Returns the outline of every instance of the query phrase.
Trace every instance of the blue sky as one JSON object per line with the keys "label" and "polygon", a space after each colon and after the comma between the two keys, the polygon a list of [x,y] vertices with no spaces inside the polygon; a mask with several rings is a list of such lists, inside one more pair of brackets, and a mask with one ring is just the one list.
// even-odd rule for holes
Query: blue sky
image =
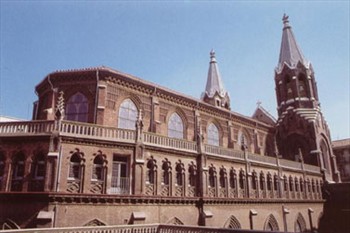
{"label": "blue sky", "polygon": [[231,94],[231,110],[250,117],[255,110],[257,100],[273,115],[277,117],[274,78],[274,70],[278,61],[283,26],[282,21],[283,14],[287,13],[298,43],[307,59],[311,61],[314,68],[322,110],[329,125],[333,140],[350,137],[350,123],[349,28],[349,1],[167,1],[29,1],[1,1],[0,18],[0,115],[31,119],[32,104],[37,98],[33,88],[48,74],[56,70],[91,67],[104,65],[161,85],[194,97],[198,99],[205,88],[209,62],[209,51],[214,48],[223,81],[226,88]]}

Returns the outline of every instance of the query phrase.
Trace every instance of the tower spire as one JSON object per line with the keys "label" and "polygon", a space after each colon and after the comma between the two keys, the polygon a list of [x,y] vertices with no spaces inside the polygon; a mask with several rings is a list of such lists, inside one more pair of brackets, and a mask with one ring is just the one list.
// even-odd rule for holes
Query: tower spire
{"label": "tower spire", "polygon": [[291,68],[295,68],[299,62],[305,66],[307,68],[309,68],[309,62],[304,56],[299,46],[296,41],[292,28],[289,23],[289,18],[290,17],[285,14],[284,13],[282,20],[284,25],[283,30],[281,45],[279,59],[277,68],[277,72],[281,72],[282,69],[284,64],[288,65]]}
{"label": "tower spire", "polygon": [[216,52],[212,49],[210,53],[210,60],[208,73],[206,86],[205,91],[202,95],[202,99],[206,102],[207,102],[219,107],[223,107],[228,109],[230,108],[229,104],[230,102],[229,95],[224,86],[221,77],[217,63],[215,53]]}

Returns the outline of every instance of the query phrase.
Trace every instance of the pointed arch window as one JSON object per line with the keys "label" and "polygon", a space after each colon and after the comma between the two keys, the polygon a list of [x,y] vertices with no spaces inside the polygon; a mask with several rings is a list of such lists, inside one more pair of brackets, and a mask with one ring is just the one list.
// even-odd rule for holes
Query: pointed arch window
{"label": "pointed arch window", "polygon": [[239,188],[241,189],[245,189],[245,173],[242,169],[239,174]]}
{"label": "pointed arch window", "polygon": [[46,170],[45,157],[43,153],[40,153],[36,156],[35,156],[31,169],[32,180],[31,181],[29,187],[28,187],[30,191],[43,191],[44,189],[44,181]]}
{"label": "pointed arch window", "polygon": [[215,166],[214,168],[213,166],[209,168],[209,187],[214,188],[216,187],[216,171]]}
{"label": "pointed arch window", "polygon": [[[264,190],[265,189],[264,184],[265,186],[265,176],[263,172],[261,171],[259,179],[259,184],[260,190]],[[267,182],[267,186],[268,190],[270,190],[269,187],[269,175],[271,174],[268,174]]]}
{"label": "pointed arch window", "polygon": [[278,176],[276,173],[274,176],[274,191],[278,191],[279,187],[279,181]]}
{"label": "pointed arch window", "polygon": [[163,173],[162,180],[162,185],[170,185],[171,179],[171,165],[170,161],[167,160],[169,159],[165,159],[163,162],[162,169]]}
{"label": "pointed arch window", "polygon": [[236,171],[235,169],[231,169],[230,174],[230,188],[232,189],[236,189],[237,180],[237,176]]}
{"label": "pointed arch window", "polygon": [[215,146],[219,146],[219,132],[218,128],[215,124],[211,123],[210,123],[207,130],[208,144],[211,145]]}
{"label": "pointed arch window", "polygon": [[81,173],[81,160],[80,156],[76,153],[75,153],[71,156],[70,160],[70,164],[69,177],[71,179],[80,180],[82,174]]}
{"label": "pointed arch window", "polygon": [[103,167],[103,163],[104,163],[103,159],[101,155],[97,155],[93,161],[92,179],[92,180],[96,180],[101,181],[104,179]]}
{"label": "pointed arch window", "polygon": [[149,184],[154,185],[156,181],[156,174],[157,168],[156,161],[153,157],[152,155],[148,161],[147,166],[148,171],[147,172],[147,178],[146,182]]}
{"label": "pointed arch window", "polygon": [[138,110],[136,106],[132,100],[130,99],[125,99],[120,106],[119,110],[118,123],[118,128],[126,129],[135,130],[136,121],[138,116]]}
{"label": "pointed arch window", "polygon": [[292,99],[293,97],[292,82],[291,78],[289,77],[287,77],[286,80],[287,98],[287,100]]}
{"label": "pointed arch window", "polygon": [[176,165],[175,169],[176,171],[176,185],[179,186],[183,186],[184,180],[184,171],[185,173],[184,165],[180,160]]}
{"label": "pointed arch window", "polygon": [[88,121],[88,104],[89,106],[88,99],[81,93],[79,92],[71,96],[67,102],[65,116],[66,114],[66,119],[71,121],[86,122]]}
{"label": "pointed arch window", "polygon": [[305,76],[301,75],[298,77],[299,91],[299,96],[302,97],[307,97],[307,89],[306,80]]}
{"label": "pointed arch window", "polygon": [[219,176],[220,175],[219,179],[220,187],[222,188],[226,188],[226,184],[227,176],[226,170],[223,166],[220,170]]}
{"label": "pointed arch window", "polygon": [[168,137],[183,139],[184,137],[184,126],[183,122],[181,118],[177,113],[173,113],[170,117],[168,123]]}
{"label": "pointed arch window", "polygon": [[197,175],[197,169],[193,162],[189,165],[188,173],[189,171],[189,186],[191,187],[195,187],[197,182],[196,183]]}

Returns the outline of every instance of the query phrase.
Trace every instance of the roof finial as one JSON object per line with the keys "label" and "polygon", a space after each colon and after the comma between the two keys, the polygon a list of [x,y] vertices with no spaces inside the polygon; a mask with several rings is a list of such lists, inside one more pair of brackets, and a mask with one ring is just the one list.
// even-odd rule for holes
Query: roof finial
{"label": "roof finial", "polygon": [[284,13],[282,20],[283,21],[284,27],[288,27],[289,25],[289,16]]}
{"label": "roof finial", "polygon": [[213,48],[210,52],[210,56],[211,62],[216,62],[215,53],[215,52]]}

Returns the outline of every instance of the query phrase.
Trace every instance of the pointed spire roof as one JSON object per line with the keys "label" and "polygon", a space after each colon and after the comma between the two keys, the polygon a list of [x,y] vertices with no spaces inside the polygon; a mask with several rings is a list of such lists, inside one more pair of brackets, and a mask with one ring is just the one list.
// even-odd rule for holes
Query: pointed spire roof
{"label": "pointed spire roof", "polygon": [[220,97],[224,97],[227,93],[228,94],[224,87],[219,70],[216,59],[214,50],[211,50],[210,55],[210,64],[208,72],[207,82],[205,92],[203,96],[206,94],[209,98],[212,98],[217,92]]}
{"label": "pointed spire roof", "polygon": [[284,64],[286,64],[291,68],[295,68],[299,62],[308,68],[309,66],[309,62],[304,56],[300,48],[297,43],[295,38],[291,27],[289,24],[288,16],[285,13],[282,20],[284,24],[282,38],[280,51],[279,60],[278,64],[277,71],[281,71],[283,67]]}

